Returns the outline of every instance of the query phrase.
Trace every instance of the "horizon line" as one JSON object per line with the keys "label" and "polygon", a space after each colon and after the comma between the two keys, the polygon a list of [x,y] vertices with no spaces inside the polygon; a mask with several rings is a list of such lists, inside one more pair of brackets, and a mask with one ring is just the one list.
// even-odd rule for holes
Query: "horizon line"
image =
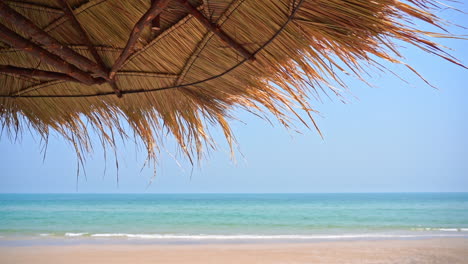
{"label": "horizon line", "polygon": [[453,193],[468,193],[468,191],[385,191],[383,192],[0,192],[0,195],[5,194],[74,194],[132,194],[143,195],[168,194],[166,195],[175,194],[416,194],[420,194]]}

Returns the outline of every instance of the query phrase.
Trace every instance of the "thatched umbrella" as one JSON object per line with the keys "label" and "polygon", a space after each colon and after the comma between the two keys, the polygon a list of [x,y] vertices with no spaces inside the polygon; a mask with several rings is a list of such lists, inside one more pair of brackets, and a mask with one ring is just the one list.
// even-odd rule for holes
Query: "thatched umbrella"
{"label": "thatched umbrella", "polygon": [[[439,7],[434,0],[410,0],[402,2],[395,0],[141,0],[34,0],[26,1],[1,0],[0,5],[0,117],[4,129],[14,136],[30,127],[46,138],[53,129],[73,143],[78,155],[91,149],[88,129],[97,131],[103,145],[115,147],[115,135],[133,135],[144,142],[150,158],[154,160],[162,139],[168,132],[176,138],[183,152],[189,157],[199,157],[204,148],[214,146],[206,127],[214,125],[221,127],[228,141],[233,140],[228,121],[234,108],[242,108],[255,113],[270,112],[288,127],[294,115],[306,124],[314,124],[308,97],[319,90],[340,93],[336,86],[347,87],[339,77],[340,73],[353,74],[358,77],[365,71],[363,64],[383,69],[379,59],[402,64],[395,40],[408,43],[462,66],[439,46],[427,38],[452,36],[421,31],[413,27],[417,19],[442,28],[445,24],[432,12]],[[303,110],[310,117],[310,121],[303,121],[297,109]],[[125,131],[122,126],[127,121],[132,131]]]}

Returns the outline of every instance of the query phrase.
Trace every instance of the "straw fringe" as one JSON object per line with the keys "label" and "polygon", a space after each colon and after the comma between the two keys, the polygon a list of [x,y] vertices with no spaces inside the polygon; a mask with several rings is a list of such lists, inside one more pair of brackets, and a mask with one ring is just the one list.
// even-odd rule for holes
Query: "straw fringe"
{"label": "straw fringe", "polygon": [[[413,20],[419,20],[443,28],[443,22],[432,13],[440,6],[433,0],[412,0],[405,2],[390,0],[371,1],[365,0],[285,0],[255,1],[251,0],[223,1],[211,0],[199,7],[206,14],[213,14],[213,20],[231,37],[255,55],[256,62],[248,61],[210,32],[191,16],[185,15],[173,2],[168,8],[167,14],[160,17],[165,30],[154,38],[149,30],[141,35],[138,49],[123,66],[123,72],[118,72],[116,79],[125,96],[117,100],[108,84],[89,86],[61,81],[37,83],[8,75],[0,75],[0,117],[3,127],[12,135],[23,132],[26,127],[34,128],[45,140],[51,131],[56,131],[72,143],[80,159],[93,148],[87,131],[94,130],[99,135],[101,145],[115,149],[115,137],[119,135],[124,138],[134,135],[146,148],[149,160],[155,161],[167,134],[172,134],[179,144],[181,152],[193,163],[202,158],[205,150],[217,147],[206,129],[215,125],[222,130],[230,145],[235,142],[229,124],[232,110],[238,107],[257,114],[270,112],[286,127],[292,127],[297,119],[307,126],[312,125],[318,130],[312,116],[315,112],[309,103],[311,94],[317,98],[322,91],[330,91],[338,96],[346,87],[339,74],[352,74],[366,82],[364,64],[384,70],[377,59],[404,64],[395,44],[395,40],[408,43],[463,67],[464,66],[428,37],[453,37],[449,34],[434,34],[413,28]],[[93,0],[81,5],[76,4],[75,14],[89,34],[106,66],[111,67],[123,47],[134,24],[149,7],[149,2]],[[88,50],[75,40],[76,33],[63,16],[48,24],[46,30],[84,56],[92,58]],[[55,70],[27,54],[13,49],[1,48],[0,63],[45,70]],[[128,123],[131,131],[124,131],[122,122]],[[115,7],[122,11],[120,16],[114,16]],[[301,111],[310,119],[304,120]]]}

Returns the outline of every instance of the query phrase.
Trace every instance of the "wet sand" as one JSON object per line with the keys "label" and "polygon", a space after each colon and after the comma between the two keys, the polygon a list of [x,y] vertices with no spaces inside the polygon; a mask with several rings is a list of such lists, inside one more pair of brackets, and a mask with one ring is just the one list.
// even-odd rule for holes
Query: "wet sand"
{"label": "wet sand", "polygon": [[376,263],[383,264],[387,263],[410,264],[422,263],[439,264],[468,264],[468,238],[441,238],[439,239],[404,240],[354,241],[319,242],[313,243],[291,243],[277,244],[273,243],[241,244],[210,244],[188,245],[113,245],[109,244],[58,246],[23,246],[19,247],[5,246],[0,247],[0,263],[33,263],[37,264],[46,263],[66,263],[70,264],[93,263],[187,263],[195,264],[222,263],[315,263],[340,264],[344,263],[357,264]]}

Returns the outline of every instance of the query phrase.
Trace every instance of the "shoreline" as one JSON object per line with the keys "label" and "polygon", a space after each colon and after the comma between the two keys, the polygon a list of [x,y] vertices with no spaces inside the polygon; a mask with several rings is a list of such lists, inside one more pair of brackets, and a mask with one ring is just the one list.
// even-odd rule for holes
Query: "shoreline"
{"label": "shoreline", "polygon": [[372,240],[289,243],[254,243],[212,244],[170,245],[155,244],[151,245],[121,244],[73,245],[0,247],[0,263],[71,263],[172,263],[176,264],[183,263],[304,263],[422,263],[441,263],[466,264],[468,260],[468,238],[431,238],[429,239],[399,240]]}
{"label": "shoreline", "polygon": [[218,244],[222,245],[237,244],[299,244],[316,243],[339,242],[380,241],[395,241],[443,239],[468,239],[468,234],[464,232],[459,234],[453,233],[397,233],[386,233],[352,233],[332,234],[328,233],[318,234],[294,235],[236,234],[224,235],[220,234],[216,235],[210,234],[191,235],[169,234],[141,234],[119,233],[102,233],[98,234],[82,233],[67,233],[64,235],[42,234],[34,236],[0,236],[0,247],[16,247],[33,246],[42,247],[68,245],[66,246],[83,245],[214,245]]}

